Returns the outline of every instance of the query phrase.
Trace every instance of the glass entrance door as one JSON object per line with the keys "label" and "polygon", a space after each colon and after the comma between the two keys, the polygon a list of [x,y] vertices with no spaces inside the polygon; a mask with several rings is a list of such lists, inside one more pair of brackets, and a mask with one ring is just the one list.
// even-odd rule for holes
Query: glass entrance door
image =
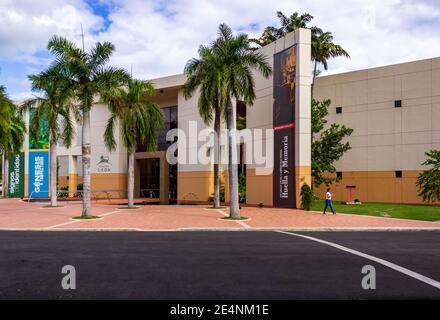
{"label": "glass entrance door", "polygon": [[160,199],[160,158],[152,158],[150,159],[142,159],[138,160],[139,162],[140,176],[140,196],[144,198],[153,198]]}

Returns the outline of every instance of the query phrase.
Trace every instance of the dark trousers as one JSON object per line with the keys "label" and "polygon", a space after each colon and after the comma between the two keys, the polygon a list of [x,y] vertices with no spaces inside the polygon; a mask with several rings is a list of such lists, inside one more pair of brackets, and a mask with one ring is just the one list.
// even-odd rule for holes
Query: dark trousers
{"label": "dark trousers", "polygon": [[332,201],[330,199],[326,199],[325,204],[324,210],[323,213],[325,214],[328,207],[330,208],[333,214],[335,213],[333,208],[332,205]]}

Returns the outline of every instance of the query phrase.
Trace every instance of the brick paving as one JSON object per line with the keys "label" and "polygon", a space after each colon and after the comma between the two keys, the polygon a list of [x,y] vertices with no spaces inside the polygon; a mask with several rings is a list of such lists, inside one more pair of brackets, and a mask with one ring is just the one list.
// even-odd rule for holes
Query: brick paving
{"label": "brick paving", "polygon": [[72,217],[80,215],[82,206],[81,202],[61,202],[62,208],[43,208],[45,204],[21,202],[17,199],[0,199],[0,229],[11,229],[15,230],[32,229],[43,229],[52,230],[71,229],[90,230],[95,229],[112,230],[119,229],[142,230],[174,230],[197,229],[228,229],[232,230],[270,228],[282,228],[318,230],[323,229],[440,229],[440,223],[400,219],[344,214],[330,215],[332,214],[323,215],[317,212],[306,212],[301,210],[247,207],[242,208],[242,215],[250,219],[243,221],[230,221],[220,219],[227,214],[228,209],[218,210],[209,209],[205,206],[175,205],[146,205],[134,210],[119,210],[120,206],[97,203],[92,203],[92,215],[101,216],[101,219],[93,220],[71,220]]}

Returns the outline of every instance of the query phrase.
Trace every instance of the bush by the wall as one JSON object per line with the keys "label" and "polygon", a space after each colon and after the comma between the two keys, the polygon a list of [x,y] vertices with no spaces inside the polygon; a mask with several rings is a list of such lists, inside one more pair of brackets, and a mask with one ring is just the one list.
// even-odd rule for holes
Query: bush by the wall
{"label": "bush by the wall", "polygon": [[314,201],[314,197],[313,192],[310,186],[306,183],[304,183],[301,188],[301,193],[300,191],[301,199],[301,207],[305,210],[309,211],[311,208]]}

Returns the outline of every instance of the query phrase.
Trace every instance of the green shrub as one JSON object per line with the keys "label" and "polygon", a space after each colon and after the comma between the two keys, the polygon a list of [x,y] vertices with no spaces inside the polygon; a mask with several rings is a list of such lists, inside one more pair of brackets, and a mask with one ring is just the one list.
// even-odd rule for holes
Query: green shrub
{"label": "green shrub", "polygon": [[58,197],[61,198],[67,198],[69,194],[68,193],[68,186],[64,186],[60,188],[60,192],[58,193]]}
{"label": "green shrub", "polygon": [[301,199],[301,207],[305,210],[309,211],[311,208],[313,204],[314,200],[315,196],[314,198],[313,192],[309,185],[306,183],[304,183],[301,188],[301,193],[300,191]]}
{"label": "green shrub", "polygon": [[[81,192],[76,192],[74,195],[75,198],[81,198],[83,197],[83,193]],[[78,190],[76,191],[82,191],[83,189],[83,184],[78,184],[76,189]]]}
{"label": "green shrub", "polygon": [[242,173],[239,177],[239,184],[238,188],[239,196],[239,203],[246,203],[246,176],[243,174]]}

